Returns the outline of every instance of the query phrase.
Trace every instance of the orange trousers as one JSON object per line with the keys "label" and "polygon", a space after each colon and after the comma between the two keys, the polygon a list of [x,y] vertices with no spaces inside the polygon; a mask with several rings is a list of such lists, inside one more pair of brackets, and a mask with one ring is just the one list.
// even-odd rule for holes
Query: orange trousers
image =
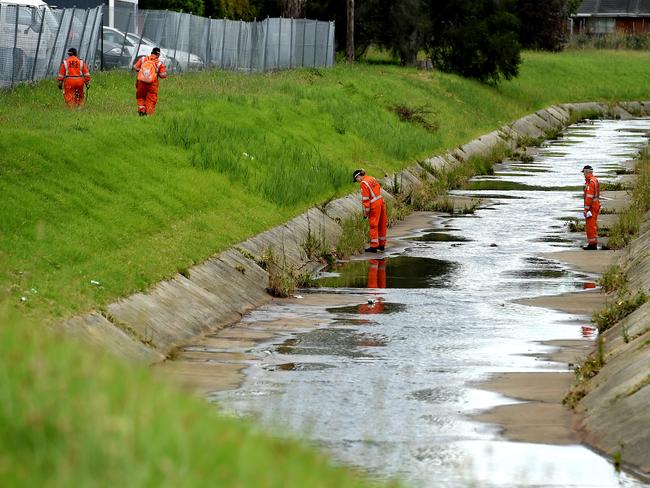
{"label": "orange trousers", "polygon": [[139,113],[144,113],[148,115],[153,115],[154,113],[158,98],[158,82],[150,83],[150,84],[139,81],[137,81],[136,88],[136,99]]}
{"label": "orange trousers", "polygon": [[592,216],[587,218],[586,217],[585,228],[588,244],[597,244],[598,239],[597,222],[598,217],[600,210],[600,203],[596,204],[592,204],[591,207]]}
{"label": "orange trousers", "polygon": [[387,215],[386,206],[384,200],[381,199],[371,204],[368,217],[369,225],[370,247],[385,246],[386,242],[387,226]]}
{"label": "orange trousers", "polygon": [[83,106],[84,100],[84,78],[66,78],[63,83],[64,97],[66,105],[70,108],[79,107]]}

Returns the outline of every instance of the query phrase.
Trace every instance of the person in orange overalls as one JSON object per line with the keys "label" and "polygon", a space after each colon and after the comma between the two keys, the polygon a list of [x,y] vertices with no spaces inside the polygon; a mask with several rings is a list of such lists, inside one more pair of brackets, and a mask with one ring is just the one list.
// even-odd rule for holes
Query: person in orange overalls
{"label": "person in orange overalls", "polygon": [[74,48],[69,48],[67,52],[68,56],[62,63],[58,72],[57,80],[59,89],[63,89],[65,103],[69,108],[82,107],[84,102],[84,87],[88,88],[90,83],[90,74],[86,63],[77,57],[77,50]]}
{"label": "person in orange overalls", "polygon": [[585,250],[597,250],[597,242],[598,238],[597,227],[597,221],[600,210],[600,188],[598,179],[593,174],[593,168],[589,165],[585,165],[582,171],[585,177],[584,196],[584,206],[583,210],[586,221],[585,227],[587,239],[587,245],[582,247]]}
{"label": "person in orange overalls", "polygon": [[358,169],[353,172],[353,180],[359,183],[361,189],[364,218],[368,218],[370,228],[369,232],[370,236],[370,247],[365,249],[366,252],[375,253],[379,251],[384,251],[386,243],[387,213],[385,203],[381,195],[381,187],[378,181],[374,177],[366,175],[364,169]]}
{"label": "person in orange overalls", "polygon": [[160,48],[154,47],[149,56],[141,56],[132,68],[137,72],[136,85],[136,98],[138,109],[138,113],[141,117],[154,114],[158,98],[158,93],[159,79],[163,79],[167,77],[166,66],[159,60],[160,54]]}

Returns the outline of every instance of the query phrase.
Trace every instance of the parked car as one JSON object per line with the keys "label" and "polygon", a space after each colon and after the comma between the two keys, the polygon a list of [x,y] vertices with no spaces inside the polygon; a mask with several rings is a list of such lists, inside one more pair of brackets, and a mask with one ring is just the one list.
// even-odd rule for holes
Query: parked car
{"label": "parked car", "polygon": [[[28,78],[31,67],[38,56],[40,66],[36,74],[44,70],[53,48],[54,37],[57,31],[58,22],[47,4],[41,0],[0,0],[0,79],[23,80]],[[18,7],[18,15],[16,18],[16,10],[7,7]]]}
{"label": "parked car", "polygon": [[[131,54],[127,49],[120,44],[115,43],[105,39],[103,41],[103,48],[102,52],[104,69],[109,69],[130,68],[131,64]],[[100,54],[98,48],[98,56]]]}
{"label": "parked car", "polygon": [[167,49],[160,46],[149,38],[131,33],[126,33],[114,28],[104,26],[103,31],[104,39],[124,46],[131,55],[133,64],[138,57],[150,54],[153,47],[161,47],[161,52],[160,60],[167,66],[170,71],[185,71],[202,69],[204,64],[202,59],[198,56],[181,50]]}

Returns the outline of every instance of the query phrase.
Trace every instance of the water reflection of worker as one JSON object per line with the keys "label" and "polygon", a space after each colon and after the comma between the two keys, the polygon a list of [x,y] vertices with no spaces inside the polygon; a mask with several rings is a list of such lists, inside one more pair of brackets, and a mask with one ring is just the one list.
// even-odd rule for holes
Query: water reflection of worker
{"label": "water reflection of worker", "polygon": [[593,174],[593,168],[587,164],[582,171],[585,177],[584,196],[584,205],[585,227],[588,244],[582,248],[586,250],[597,250],[597,240],[598,236],[597,229],[597,221],[600,210],[600,187],[597,179]]}
{"label": "water reflection of worker", "polygon": [[[369,288],[386,288],[386,263],[384,259],[371,259],[369,262],[367,286]],[[357,311],[361,314],[378,314],[383,313],[384,309],[383,298],[369,298],[367,303],[359,305]]]}
{"label": "water reflection of worker", "polygon": [[358,305],[357,309],[357,313],[362,314],[380,314],[384,312],[384,303],[382,298],[370,298],[366,303]]}
{"label": "water reflection of worker", "polygon": [[369,262],[367,288],[386,288],[386,261],[383,259],[371,259]]}

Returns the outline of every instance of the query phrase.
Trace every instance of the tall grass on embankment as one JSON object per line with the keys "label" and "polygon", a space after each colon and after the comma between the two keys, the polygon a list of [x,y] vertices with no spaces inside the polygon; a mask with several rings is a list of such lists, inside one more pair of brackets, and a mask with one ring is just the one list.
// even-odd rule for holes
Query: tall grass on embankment
{"label": "tall grass on embankment", "polygon": [[245,422],[218,414],[215,408],[197,398],[183,394],[155,379],[148,370],[118,363],[96,351],[84,351],[41,330],[38,334],[29,324],[7,317],[0,308],[0,481],[2,487],[152,487],[340,487],[372,486],[350,470],[331,466],[325,456],[292,441],[274,439]]}
{"label": "tall grass on embankment", "polygon": [[86,108],[77,112],[66,110],[53,80],[0,94],[0,288],[24,314],[52,321],[101,306],[129,293],[144,289],[240,241],[291,218],[312,205],[353,190],[350,171],[358,166],[379,177],[400,169],[420,159],[454,147],[528,113],[557,102],[596,100],[650,99],[650,53],[588,52],[554,54],[526,53],[519,78],[494,88],[448,74],[392,66],[346,65],[327,70],[310,69],[259,75],[211,72],[174,76],[162,81],[157,116],[145,119],[136,117],[133,78],[121,72],[95,75]]}
{"label": "tall grass on embankment", "polygon": [[634,237],[638,235],[641,223],[645,214],[650,208],[650,148],[646,147],[638,154],[634,172],[636,176],[634,183],[634,187],[631,192],[629,204],[621,214],[609,233],[608,245],[610,248],[617,249],[624,247],[629,244]]}

